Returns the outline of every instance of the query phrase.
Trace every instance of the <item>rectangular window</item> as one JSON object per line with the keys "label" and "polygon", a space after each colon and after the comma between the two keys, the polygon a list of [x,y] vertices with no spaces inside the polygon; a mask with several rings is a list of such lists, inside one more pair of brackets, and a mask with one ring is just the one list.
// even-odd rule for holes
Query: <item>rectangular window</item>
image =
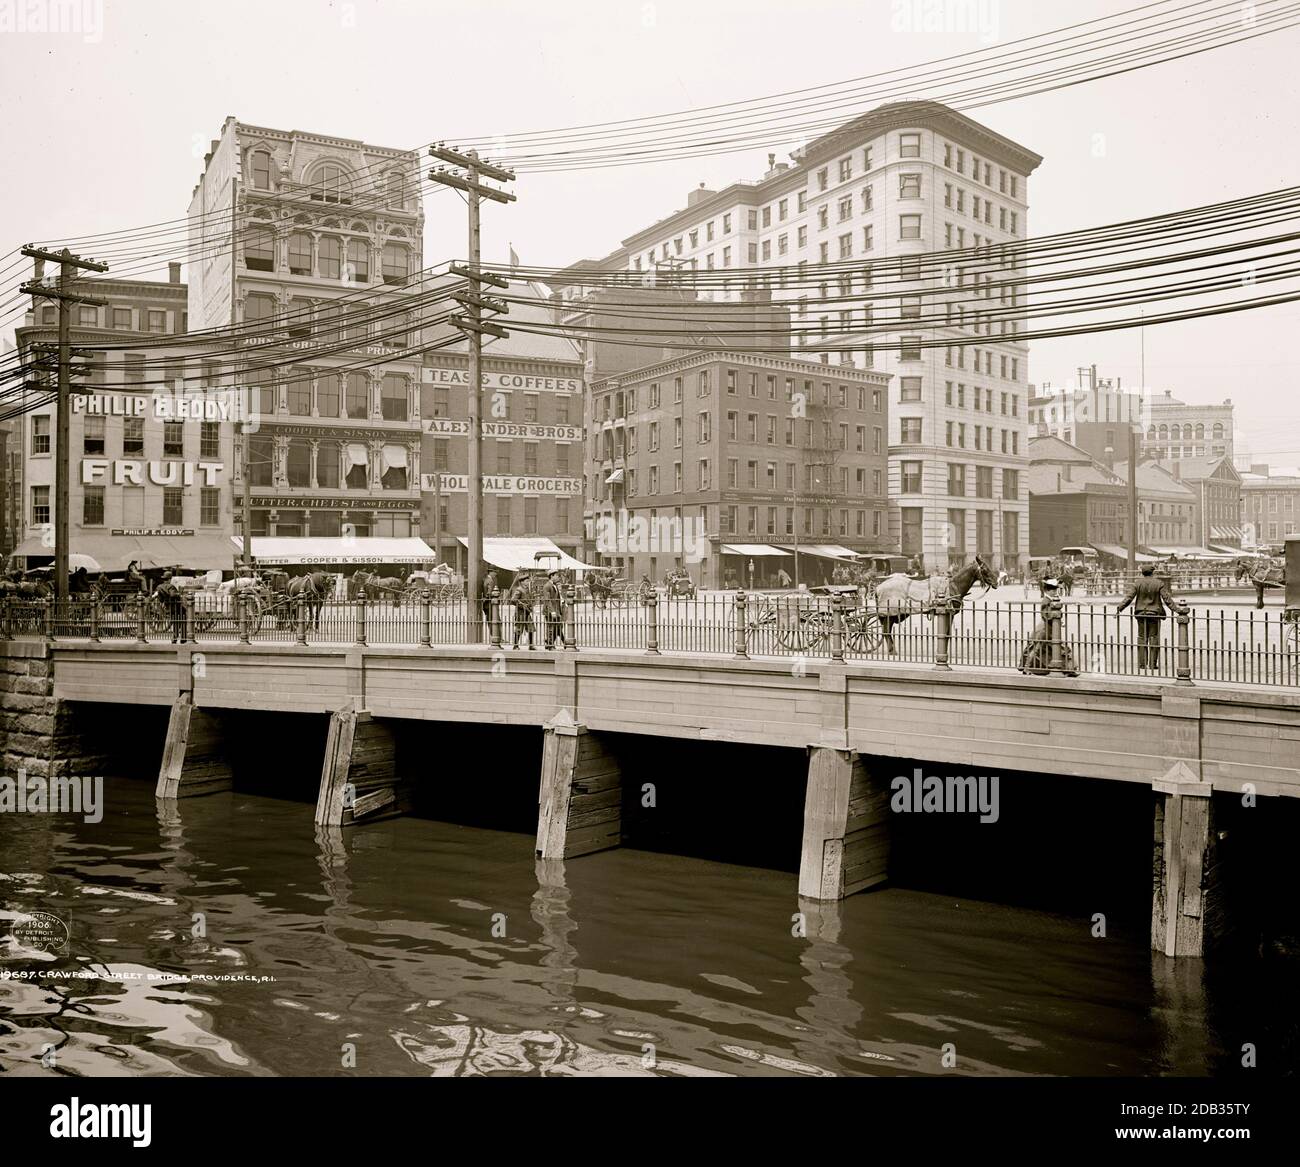
{"label": "rectangular window", "polygon": [[900,441],[904,444],[919,444],[922,440],[922,418],[902,418],[900,422]]}
{"label": "rectangular window", "polygon": [[901,133],[899,137],[899,157],[904,158],[921,158],[920,133]]}
{"label": "rectangular window", "polygon": [[966,497],[966,468],[964,464],[950,464],[948,466],[948,495],[954,497]]}
{"label": "rectangular window", "polygon": [[31,487],[31,524],[37,526],[49,525],[51,519],[50,510],[50,487],[45,484]]}
{"label": "rectangular window", "polygon": [[83,429],[83,456],[102,456],[105,451],[105,417],[101,415],[85,415]]}
{"label": "rectangular window", "polygon": [[922,377],[900,377],[900,402],[920,401],[922,397]]}
{"label": "rectangular window", "polygon": [[993,498],[993,468],[989,466],[976,466],[976,488],[975,497],[980,498]]}
{"label": "rectangular window", "polygon": [[921,215],[917,214],[899,215],[899,239],[921,239]]}
{"label": "rectangular window", "polygon": [[920,494],[922,489],[922,463],[918,461],[904,461],[900,463],[901,481],[901,493],[908,494]]}
{"label": "rectangular window", "polygon": [[104,505],[105,489],[101,486],[85,486],[83,490],[83,526],[102,526],[104,522]]}
{"label": "rectangular window", "polygon": [[220,524],[220,505],[221,489],[217,487],[200,487],[200,524],[204,526],[216,526]]}
{"label": "rectangular window", "polygon": [[511,535],[511,498],[499,497],[497,501],[497,534],[502,535]]}
{"label": "rectangular window", "polygon": [[162,522],[164,526],[183,526],[183,504],[184,492],[183,488],[173,488],[169,487],[163,489],[163,499]]}
{"label": "rectangular window", "polygon": [[163,448],[164,457],[183,457],[184,422],[178,421],[164,421],[163,426],[164,435]]}

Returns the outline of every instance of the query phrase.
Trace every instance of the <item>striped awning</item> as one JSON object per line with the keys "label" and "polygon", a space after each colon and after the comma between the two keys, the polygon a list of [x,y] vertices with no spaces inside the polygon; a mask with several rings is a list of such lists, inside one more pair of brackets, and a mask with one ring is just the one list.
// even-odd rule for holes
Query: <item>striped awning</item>
{"label": "striped awning", "polygon": [[761,544],[723,544],[720,549],[723,554],[737,555],[751,557],[789,557],[792,553],[769,545]]}

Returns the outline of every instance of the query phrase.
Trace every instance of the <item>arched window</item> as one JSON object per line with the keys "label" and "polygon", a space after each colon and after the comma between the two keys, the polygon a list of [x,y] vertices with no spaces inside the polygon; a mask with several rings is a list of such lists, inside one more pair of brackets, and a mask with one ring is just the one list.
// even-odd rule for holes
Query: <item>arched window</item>
{"label": "arched window", "polygon": [[348,373],[346,377],[345,404],[347,419],[364,420],[369,417],[369,381],[367,375],[360,373]]}
{"label": "arched window", "polygon": [[1148,441],[1155,441],[1157,434],[1156,426],[1152,425],[1148,428],[1147,435]]}
{"label": "arched window", "polygon": [[317,379],[317,406],[319,417],[335,418],[339,417],[340,401],[340,376],[335,373],[321,373]]}
{"label": "arched window", "polygon": [[291,438],[288,443],[286,461],[286,470],[287,484],[291,487],[311,487],[311,450],[309,441],[304,438]]}
{"label": "arched window", "polygon": [[332,163],[326,163],[317,170],[311,183],[311,199],[319,201],[348,204],[352,203],[351,184],[350,179],[341,167]]}
{"label": "arched window", "polygon": [[409,276],[409,251],[405,244],[390,242],[383,247],[383,279],[384,283],[405,284]]}
{"label": "arched window", "polygon": [[1203,441],[1205,437],[1205,428],[1203,423],[1198,423],[1195,427],[1195,441]]}
{"label": "arched window", "polygon": [[269,190],[271,175],[271,157],[269,152],[263,149],[258,149],[251,152],[249,162],[250,175],[253,188],[259,190]]}
{"label": "arched window", "polygon": [[244,257],[245,265],[249,270],[274,271],[274,250],[275,242],[274,231],[269,227],[255,224],[246,229],[244,241]]}
{"label": "arched window", "polygon": [[342,253],[340,240],[332,236],[321,236],[318,245],[318,275],[324,279],[341,279],[341,273]]}
{"label": "arched window", "polygon": [[381,388],[381,416],[386,420],[406,421],[408,417],[408,386],[406,377],[400,374],[389,374],[383,376]]}
{"label": "arched window", "polygon": [[369,243],[363,239],[353,239],[348,242],[347,253],[348,278],[353,282],[364,283],[369,281]]}
{"label": "arched window", "polygon": [[402,174],[397,171],[390,171],[387,176],[387,206],[394,208],[402,208],[404,204],[404,180]]}
{"label": "arched window", "polygon": [[309,370],[298,368],[291,370],[287,384],[287,401],[289,413],[295,416],[311,416],[311,375]]}
{"label": "arched window", "polygon": [[302,275],[311,275],[312,267],[312,238],[307,232],[295,231],[290,236],[288,248],[288,263],[291,274]]}
{"label": "arched window", "polygon": [[[317,487],[335,489],[340,486],[340,448],[338,442],[328,441],[321,441],[318,446],[317,459]],[[313,533],[317,533],[315,529],[315,522],[313,519]],[[322,416],[325,409],[322,405]],[[335,392],[337,401],[337,388]]]}
{"label": "arched window", "polygon": [[249,324],[268,320],[275,315],[275,298],[268,294],[253,293],[246,297],[244,305],[244,321]]}

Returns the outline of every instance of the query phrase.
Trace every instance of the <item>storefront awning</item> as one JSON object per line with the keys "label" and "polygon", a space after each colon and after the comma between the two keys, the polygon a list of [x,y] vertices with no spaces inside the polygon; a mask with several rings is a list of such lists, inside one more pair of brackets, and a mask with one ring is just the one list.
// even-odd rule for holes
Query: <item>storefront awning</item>
{"label": "storefront awning", "polygon": [[[591,565],[584,564],[562,550],[550,539],[543,537],[484,537],[483,542],[483,558],[489,564],[502,570],[515,571],[526,569],[540,569],[553,570],[557,568],[571,569],[578,573],[592,570]],[[458,537],[458,543],[467,547],[466,537]]]}
{"label": "storefront awning", "polygon": [[[1116,545],[1093,544],[1094,549],[1103,554],[1126,561],[1128,553],[1126,548]],[[1136,555],[1136,561],[1140,563],[1145,562],[1157,562],[1157,557],[1149,554],[1145,554],[1139,551]]]}
{"label": "storefront awning", "polygon": [[797,549],[798,553],[840,561],[855,561],[859,558],[857,553],[838,545],[800,545]]}
{"label": "storefront awning", "polygon": [[1223,541],[1240,541],[1243,533],[1240,527],[1232,526],[1215,526],[1211,525],[1211,539]]}
{"label": "storefront awning", "polygon": [[[431,562],[436,558],[434,552],[422,539],[415,537],[330,537],[252,536],[252,556],[257,564],[269,566],[332,566]],[[242,536],[232,536],[229,541],[235,549],[242,553]]]}
{"label": "storefront awning", "polygon": [[1182,545],[1184,546],[1158,547],[1153,546],[1148,549],[1156,555],[1167,557],[1172,556],[1179,558],[1193,558],[1214,557],[1216,553],[1202,547],[1191,545]]}
{"label": "storefront awning", "polygon": [[750,557],[790,557],[792,552],[763,544],[722,544],[720,553]]}
{"label": "storefront awning", "polygon": [[1229,556],[1233,558],[1240,557],[1243,553],[1239,547],[1234,548],[1233,546],[1220,544],[1211,543],[1209,547],[1225,556]]}
{"label": "storefront awning", "polygon": [[612,471],[605,480],[605,484],[613,484],[622,483],[624,479],[624,468],[619,468]]}
{"label": "storefront awning", "polygon": [[[70,542],[70,555],[87,557],[82,563],[88,571],[121,572],[135,559],[144,570],[166,567],[193,569],[203,571],[214,569],[232,570],[235,556],[228,537],[215,534],[173,535],[123,535],[74,533]],[[14,555],[33,557],[53,557],[54,549],[44,544],[40,538],[29,538],[15,548]],[[76,567],[79,561],[72,558],[71,563]]]}

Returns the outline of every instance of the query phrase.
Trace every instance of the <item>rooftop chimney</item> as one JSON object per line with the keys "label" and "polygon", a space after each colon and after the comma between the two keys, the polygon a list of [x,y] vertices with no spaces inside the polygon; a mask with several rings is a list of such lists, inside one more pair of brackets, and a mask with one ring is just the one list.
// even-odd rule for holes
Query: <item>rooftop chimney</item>
{"label": "rooftop chimney", "polygon": [[169,282],[173,284],[179,284],[181,281],[181,262],[170,262],[168,266],[169,272]]}
{"label": "rooftop chimney", "polygon": [[717,193],[716,191],[706,189],[705,185],[702,181],[696,190],[692,190],[688,195],[687,206],[691,207]]}

